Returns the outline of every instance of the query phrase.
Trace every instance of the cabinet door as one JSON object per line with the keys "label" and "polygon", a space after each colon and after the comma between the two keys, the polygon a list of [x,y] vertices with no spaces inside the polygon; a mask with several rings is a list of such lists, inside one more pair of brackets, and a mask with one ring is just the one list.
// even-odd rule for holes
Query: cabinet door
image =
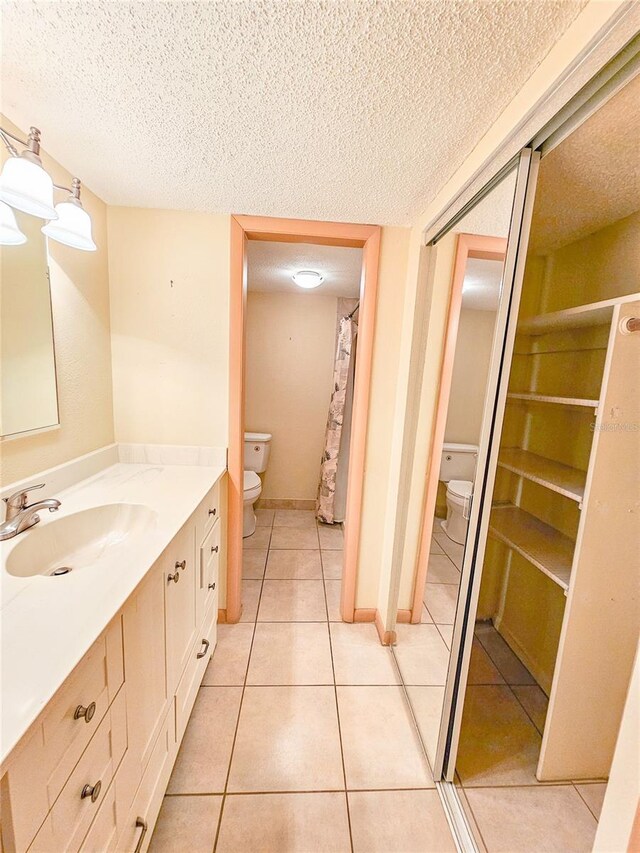
{"label": "cabinet door", "polygon": [[217,590],[220,558],[221,540],[221,521],[218,520],[210,531],[199,549],[199,570],[198,587],[196,591],[196,618],[198,626],[202,625],[203,620],[213,598],[217,596]]}
{"label": "cabinet door", "polygon": [[200,585],[195,563],[195,530],[191,521],[180,532],[163,557],[165,584],[167,672],[169,696],[174,694],[189,658],[190,651],[196,639],[196,587]]}
{"label": "cabinet door", "polygon": [[128,745],[125,776],[134,794],[148,761],[151,750],[161,728],[169,704],[166,679],[165,640],[165,584],[164,565],[160,562],[154,566],[140,586],[129,599],[123,612],[125,682],[127,691]]}

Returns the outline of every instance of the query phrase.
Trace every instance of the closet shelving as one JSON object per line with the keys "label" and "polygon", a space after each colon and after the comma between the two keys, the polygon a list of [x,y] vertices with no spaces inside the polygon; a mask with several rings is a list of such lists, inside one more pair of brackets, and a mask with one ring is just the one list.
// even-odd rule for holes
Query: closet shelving
{"label": "closet shelving", "polygon": [[563,331],[585,327],[603,325],[610,323],[614,309],[616,305],[634,301],[637,296],[633,295],[624,296],[581,305],[553,312],[545,313],[523,319],[518,326],[518,333],[529,336],[538,336],[557,331]]}
{"label": "closet shelving", "polygon": [[500,453],[497,464],[501,467],[579,503],[583,499],[586,474],[579,470],[520,448],[505,448]]}
{"label": "closet shelving", "polygon": [[508,393],[508,399],[533,403],[544,403],[571,406],[592,408],[596,409],[599,401],[595,399],[559,396],[534,393],[514,393]]}

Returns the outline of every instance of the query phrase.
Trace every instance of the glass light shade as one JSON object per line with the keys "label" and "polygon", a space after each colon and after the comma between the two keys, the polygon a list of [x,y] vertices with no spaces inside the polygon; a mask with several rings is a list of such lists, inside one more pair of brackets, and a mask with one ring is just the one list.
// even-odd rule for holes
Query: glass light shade
{"label": "glass light shade", "polygon": [[294,282],[300,287],[306,289],[312,289],[318,287],[323,282],[324,278],[319,272],[308,270],[301,270],[292,276]]}
{"label": "glass light shade", "polygon": [[15,216],[12,209],[5,203],[0,201],[0,245],[21,245],[25,243],[27,238],[23,232],[21,232],[16,222]]}
{"label": "glass light shade", "polygon": [[94,251],[98,248],[92,238],[91,229],[91,219],[79,202],[71,201],[64,201],[55,206],[57,219],[46,224],[41,230],[47,237],[70,247],[86,251]]}
{"label": "glass light shade", "polygon": [[56,219],[58,215],[53,207],[53,183],[51,178],[41,166],[23,156],[9,158],[6,162],[0,176],[0,199],[16,209],[43,219]]}

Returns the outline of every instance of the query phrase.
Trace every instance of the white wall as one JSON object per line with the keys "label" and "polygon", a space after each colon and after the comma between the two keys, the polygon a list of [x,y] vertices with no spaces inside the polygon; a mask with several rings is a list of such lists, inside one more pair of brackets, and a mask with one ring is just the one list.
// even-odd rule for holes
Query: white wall
{"label": "white wall", "polygon": [[261,500],[316,500],[331,388],[335,350],[335,334],[338,298],[313,292],[299,294],[248,292],[246,323],[245,424],[247,431],[270,432],[273,436],[269,464],[264,476]]}

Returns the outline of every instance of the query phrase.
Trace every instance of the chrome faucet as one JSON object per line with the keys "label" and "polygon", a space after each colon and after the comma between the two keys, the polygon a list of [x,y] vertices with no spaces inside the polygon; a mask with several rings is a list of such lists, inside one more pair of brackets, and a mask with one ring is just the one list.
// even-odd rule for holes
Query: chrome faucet
{"label": "chrome faucet", "polygon": [[0,523],[0,541],[10,539],[18,535],[22,532],[32,527],[40,521],[38,511],[48,509],[50,513],[57,511],[61,504],[57,499],[46,499],[29,504],[27,493],[32,490],[43,488],[45,484],[43,483],[27,487],[3,500],[7,505],[5,522]]}

